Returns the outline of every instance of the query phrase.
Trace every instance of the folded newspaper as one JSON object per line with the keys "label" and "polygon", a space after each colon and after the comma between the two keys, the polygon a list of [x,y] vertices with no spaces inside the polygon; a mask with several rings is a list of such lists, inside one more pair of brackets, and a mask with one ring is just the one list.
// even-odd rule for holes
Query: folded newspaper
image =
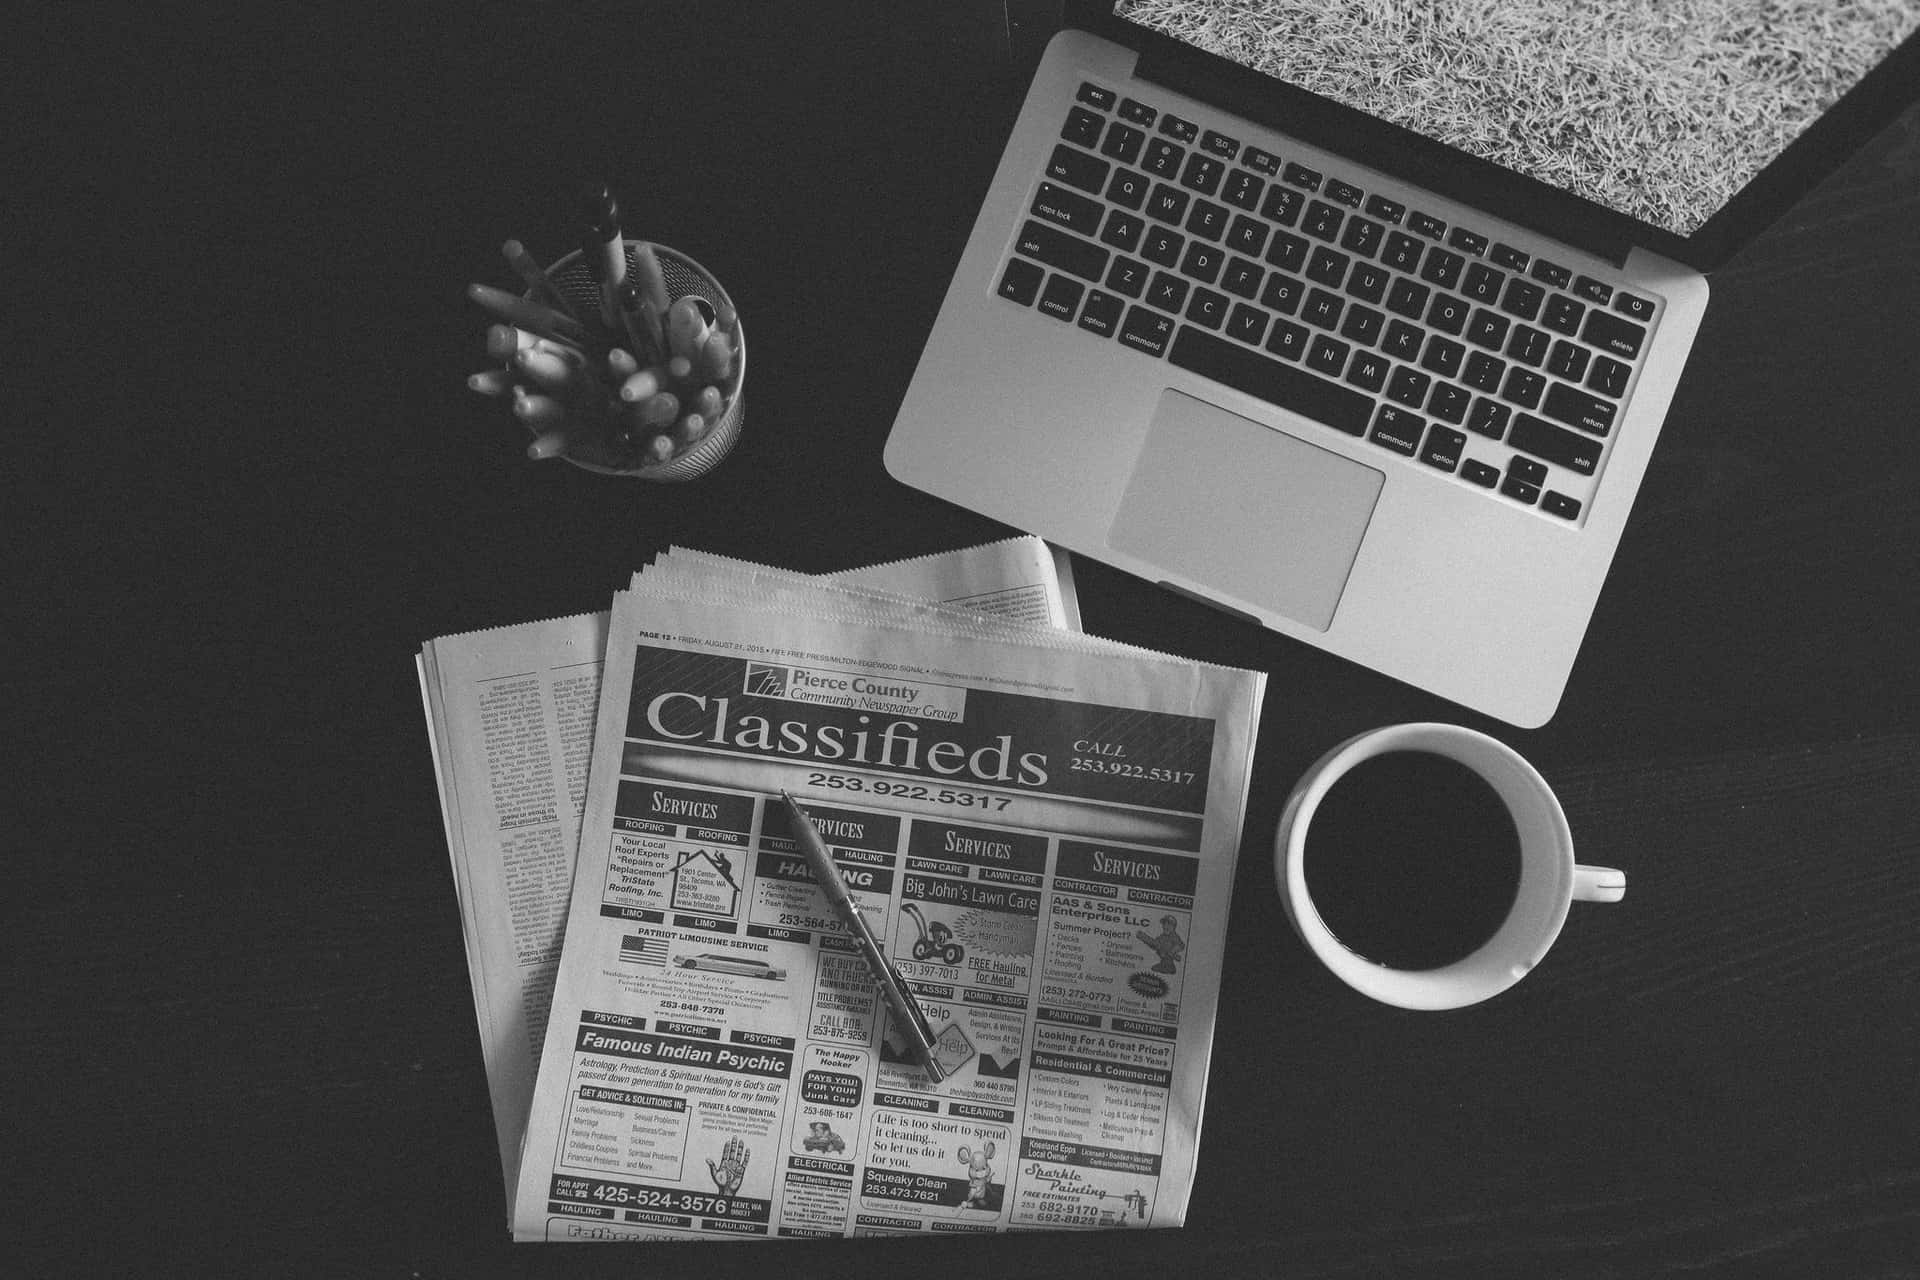
{"label": "folded newspaper", "polygon": [[[637,576],[609,613],[433,641],[420,661],[516,1238],[552,1240],[802,1237],[1180,1224],[1192,1187],[1231,888],[1264,678],[1078,635],[1045,548],[1022,538],[954,557],[1033,564],[1046,608],[1008,583],[944,591],[911,567],[817,579],[677,549]],[[947,1075],[936,1087],[892,1032],[866,965],[817,888],[774,799],[784,787],[802,801],[825,836],[840,874],[936,1031]],[[998,602],[1000,618],[965,606]]]}

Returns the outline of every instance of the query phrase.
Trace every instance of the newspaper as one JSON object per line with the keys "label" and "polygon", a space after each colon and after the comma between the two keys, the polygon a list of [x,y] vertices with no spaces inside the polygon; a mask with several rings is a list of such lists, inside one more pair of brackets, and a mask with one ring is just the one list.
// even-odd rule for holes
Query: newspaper
{"label": "newspaper", "polygon": [[[436,639],[423,646],[417,664],[435,764],[509,1209],[564,929],[593,737],[608,616],[601,611]],[[1061,553],[1033,536],[1016,538],[826,576],[838,586],[943,602],[1014,621],[1079,629],[1072,575]],[[716,558],[679,550],[677,560],[713,566]],[[677,562],[672,549],[659,562]]]}
{"label": "newspaper", "polygon": [[[1264,678],[866,588],[675,551],[614,601],[572,898],[514,1197],[513,1232],[521,1240],[716,1239],[1179,1225],[1192,1188],[1232,882]],[[947,1078],[936,1088],[892,1034],[863,960],[819,893],[772,798],[784,787],[801,799],[825,835],[845,881],[937,1032]]]}

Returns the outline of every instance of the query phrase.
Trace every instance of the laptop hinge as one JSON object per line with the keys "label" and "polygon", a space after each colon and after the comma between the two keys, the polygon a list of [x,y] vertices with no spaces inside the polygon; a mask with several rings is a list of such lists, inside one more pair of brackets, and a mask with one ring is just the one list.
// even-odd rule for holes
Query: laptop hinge
{"label": "laptop hinge", "polygon": [[[1356,113],[1221,59],[1184,57],[1155,45],[1140,52],[1134,72],[1136,78],[1201,101],[1330,151],[1351,151],[1355,146],[1355,130],[1362,130],[1366,164],[1458,202],[1482,208],[1519,225],[1622,267],[1634,246],[1631,240],[1606,227],[1604,210],[1597,218],[1562,193],[1480,160],[1430,151],[1425,139],[1373,117]],[[1511,199],[1489,199],[1501,187],[1508,187]],[[1521,183],[1529,190],[1512,190]]]}

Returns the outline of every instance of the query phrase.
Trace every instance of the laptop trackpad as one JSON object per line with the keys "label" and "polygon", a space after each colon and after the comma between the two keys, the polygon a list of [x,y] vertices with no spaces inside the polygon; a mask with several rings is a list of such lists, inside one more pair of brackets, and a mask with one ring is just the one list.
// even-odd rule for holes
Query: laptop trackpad
{"label": "laptop trackpad", "polygon": [[1205,586],[1325,632],[1330,625],[1384,480],[1382,472],[1172,389],[1164,391],[1107,539],[1112,547]]}

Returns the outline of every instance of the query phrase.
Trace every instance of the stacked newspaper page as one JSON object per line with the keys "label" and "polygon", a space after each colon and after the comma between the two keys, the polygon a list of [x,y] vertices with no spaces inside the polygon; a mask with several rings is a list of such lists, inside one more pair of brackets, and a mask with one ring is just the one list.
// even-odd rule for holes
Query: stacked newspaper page
{"label": "stacked newspaper page", "polygon": [[[602,614],[446,639],[425,646],[421,668],[516,1234],[522,1240],[718,1239],[1178,1225],[1191,1194],[1229,902],[1264,677],[1095,640],[1072,631],[1070,597],[1044,545],[1021,539],[932,561],[817,579],[677,549],[655,562]],[[934,1086],[890,1027],[867,965],[819,892],[777,802],[783,788],[801,801],[828,842],[841,877],[935,1029],[947,1078]],[[936,584],[937,570],[998,563],[982,582]]]}

